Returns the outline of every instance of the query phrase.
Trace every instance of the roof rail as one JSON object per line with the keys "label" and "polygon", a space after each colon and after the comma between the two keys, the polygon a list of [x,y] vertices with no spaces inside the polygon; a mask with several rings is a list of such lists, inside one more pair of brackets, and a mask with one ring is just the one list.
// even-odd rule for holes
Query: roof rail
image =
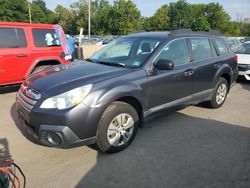
{"label": "roof rail", "polygon": [[170,35],[174,35],[185,34],[194,34],[194,33],[196,34],[209,35],[222,36],[220,32],[215,30],[198,31],[196,31],[189,29],[182,29],[178,30],[174,30],[170,32]]}

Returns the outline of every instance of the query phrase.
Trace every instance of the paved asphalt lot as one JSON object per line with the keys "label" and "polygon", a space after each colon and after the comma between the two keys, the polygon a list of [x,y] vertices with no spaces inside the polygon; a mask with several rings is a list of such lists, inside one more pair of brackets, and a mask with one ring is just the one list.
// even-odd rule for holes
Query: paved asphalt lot
{"label": "paved asphalt lot", "polygon": [[25,138],[19,130],[19,126],[15,124],[16,116],[15,109],[13,105],[15,98],[15,92],[2,94],[0,96],[0,148],[0,153],[10,153],[18,164],[21,166],[27,177],[28,188],[40,188],[44,187],[53,188],[67,188],[76,187],[93,188],[97,187],[104,188],[114,187],[147,188],[159,187],[170,188],[178,187],[199,188],[217,187],[230,188],[250,188],[250,83],[244,82],[239,82],[231,91],[226,102],[222,108],[215,110],[209,109],[202,107],[189,107],[183,110],[156,118],[145,124],[144,128],[140,129],[135,140],[125,151],[112,155],[102,154],[91,148],[86,146],[65,150],[45,147],[34,144]]}

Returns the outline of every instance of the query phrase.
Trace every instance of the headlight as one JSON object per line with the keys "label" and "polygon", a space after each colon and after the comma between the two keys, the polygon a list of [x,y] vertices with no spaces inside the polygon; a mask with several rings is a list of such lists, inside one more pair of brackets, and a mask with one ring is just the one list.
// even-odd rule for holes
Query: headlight
{"label": "headlight", "polygon": [[91,84],[85,86],[77,88],[74,89],[61,94],[47,99],[41,104],[40,108],[47,109],[64,109],[72,107],[77,105],[83,101],[89,93],[93,85]]}

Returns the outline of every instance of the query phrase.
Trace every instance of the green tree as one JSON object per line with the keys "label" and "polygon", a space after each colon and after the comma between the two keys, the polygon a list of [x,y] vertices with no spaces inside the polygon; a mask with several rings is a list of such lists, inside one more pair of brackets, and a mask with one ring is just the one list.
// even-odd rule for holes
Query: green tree
{"label": "green tree", "polygon": [[225,25],[224,26],[221,31],[224,35],[229,36],[240,36],[241,34],[240,24],[236,22],[229,22]]}
{"label": "green tree", "polygon": [[237,24],[239,25],[240,29],[241,36],[250,36],[250,24],[246,24],[242,22],[238,23]]}
{"label": "green tree", "polygon": [[31,4],[32,21],[35,23],[54,23],[55,21],[55,17],[54,12],[48,9],[47,10],[46,3],[42,0],[33,0]]}
{"label": "green tree", "polygon": [[111,7],[108,1],[106,0],[97,0],[92,3],[92,10],[93,14],[92,15],[92,25],[91,30],[93,34],[100,34],[98,35],[110,34],[110,32],[108,28],[108,23],[109,17],[108,19],[109,12],[111,8]]}
{"label": "green tree", "polygon": [[132,32],[137,31],[142,29],[142,19],[140,11],[138,9],[134,3],[130,0],[115,0],[113,5],[110,9],[108,16],[108,28],[109,30],[112,34],[121,35],[127,34]]}
{"label": "green tree", "polygon": [[168,15],[169,11],[169,7],[168,5],[164,5],[160,7],[156,12],[148,21],[149,26],[148,24],[149,29],[145,28],[147,30],[161,31],[165,31],[170,29],[170,19]]}
{"label": "green tree", "polygon": [[74,3],[70,5],[70,8],[72,12],[75,26],[75,32],[79,33],[81,27],[82,29],[83,27],[84,33],[85,34],[89,33],[88,32],[88,1],[86,0],[79,0],[78,2],[74,2]]}
{"label": "green tree", "polygon": [[64,29],[65,33],[76,34],[77,32],[76,24],[75,20],[75,16],[72,11],[71,9],[68,9],[60,5],[58,5],[55,9],[55,17],[56,23],[60,24]]}
{"label": "green tree", "polygon": [[210,25],[206,18],[207,17],[201,16],[197,18],[196,18],[191,25],[192,30],[199,31],[206,31],[210,29]]}
{"label": "green tree", "polygon": [[154,31],[155,29],[154,25],[154,21],[153,16],[151,17],[146,17],[142,18],[143,28],[145,31]]}
{"label": "green tree", "polygon": [[230,20],[230,17],[228,13],[226,13],[222,6],[217,3],[210,3],[206,5],[206,8],[205,13],[208,21],[212,29],[219,30],[219,31],[223,31],[223,28],[226,27]]}
{"label": "green tree", "polygon": [[0,20],[3,21],[12,21],[23,22],[27,22],[29,21],[28,12],[28,1],[26,0],[0,0]]}
{"label": "green tree", "polygon": [[170,29],[186,28],[190,28],[190,24],[192,19],[190,16],[189,5],[185,0],[179,0],[175,3],[170,3],[169,8],[169,14],[168,14],[170,18]]}

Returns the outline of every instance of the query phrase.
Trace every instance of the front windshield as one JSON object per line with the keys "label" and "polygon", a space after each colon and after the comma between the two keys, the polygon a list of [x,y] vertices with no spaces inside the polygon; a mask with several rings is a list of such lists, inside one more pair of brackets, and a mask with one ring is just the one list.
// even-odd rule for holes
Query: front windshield
{"label": "front windshield", "polygon": [[250,54],[250,43],[246,43],[242,45],[236,52],[236,53],[241,54]]}
{"label": "front windshield", "polygon": [[128,37],[122,37],[110,43],[105,47],[93,55],[89,60],[93,62],[102,63],[118,64],[123,65],[127,67],[136,68],[141,66],[153,51],[159,44],[162,41],[159,39]]}

